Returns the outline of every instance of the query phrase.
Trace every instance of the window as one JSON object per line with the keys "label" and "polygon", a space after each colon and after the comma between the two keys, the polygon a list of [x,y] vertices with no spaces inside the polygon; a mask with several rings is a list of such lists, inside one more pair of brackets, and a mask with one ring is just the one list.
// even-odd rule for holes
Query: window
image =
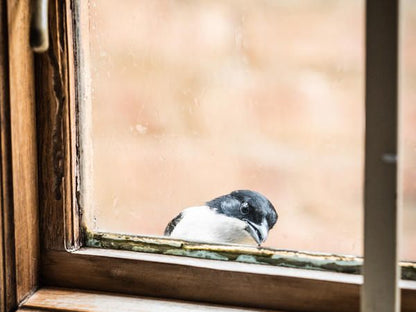
{"label": "window", "polygon": [[[77,108],[76,101],[88,96],[83,84],[79,85],[78,58],[70,57],[80,51],[73,44],[72,38],[80,35],[79,15],[86,12],[72,2],[50,1],[50,46],[47,53],[36,56],[34,61],[27,42],[29,27],[29,5],[23,2],[17,7],[13,1],[1,1],[2,18],[7,10],[7,23],[1,22],[1,35],[8,34],[8,53],[1,47],[1,61],[8,64],[0,70],[6,74],[0,77],[2,102],[0,107],[3,119],[1,125],[2,175],[1,254],[1,269],[2,296],[9,294],[15,295],[14,304],[20,303],[38,287],[42,287],[24,308],[36,309],[53,309],[57,306],[35,306],[37,296],[48,294],[46,286],[83,289],[109,291],[135,295],[150,296],[251,307],[303,311],[331,311],[335,307],[341,311],[358,310],[361,276],[328,272],[199,259],[116,250],[82,247],[85,233],[80,232],[77,200],[82,200],[79,187],[84,181],[78,181],[85,166],[76,153],[84,143],[76,131],[87,124],[82,121],[89,116]],[[376,243],[390,253],[395,247],[394,222],[386,221],[388,225],[377,233],[377,218],[366,220],[366,228],[375,230],[366,234],[367,259],[365,277],[370,277],[369,288],[364,288],[365,302],[371,302],[372,286],[391,287],[384,299],[391,298],[394,305],[394,258],[384,254],[377,258],[369,243]],[[376,2],[369,1],[367,32],[368,70],[385,69],[384,62],[378,63],[378,55],[391,59],[383,51],[394,51],[394,18],[385,20],[386,31],[382,33],[388,48],[377,52],[373,51],[373,27],[384,14],[376,9],[394,12],[394,7],[370,6]],[[393,200],[395,166],[388,165],[387,179],[375,179],[374,184],[366,185],[366,212],[375,212],[371,199]],[[381,94],[394,90],[394,56],[393,68],[380,80],[368,75],[368,117],[379,117],[373,110],[372,83],[385,83],[385,89],[380,90]],[[415,289],[414,281],[401,281],[402,306],[409,311],[414,311]],[[379,272],[393,272],[391,283],[372,281],[371,267],[384,266]],[[374,134],[373,120],[369,118],[367,125],[367,142],[380,142]],[[384,167],[373,167],[366,163],[367,176],[384,173]],[[394,124],[382,130],[388,140],[396,128]],[[392,239],[389,245],[386,240],[372,240],[371,235],[375,233]],[[377,150],[367,143],[366,154],[369,160]],[[389,206],[382,203],[379,215],[387,214],[394,205]],[[390,108],[381,97],[382,114]],[[374,196],[378,187],[387,187],[386,191]],[[11,259],[15,260],[16,266],[3,264]],[[389,164],[394,158],[388,153],[385,158]],[[4,279],[10,272],[16,281]],[[415,266],[410,263],[406,266],[413,271]],[[19,21],[23,27],[13,27]],[[387,143],[395,142],[394,135]],[[35,175],[39,175],[37,188]],[[39,216],[37,207],[39,199]]]}
{"label": "window", "polygon": [[[84,174],[84,179],[88,179],[87,226],[91,231],[148,235],[161,235],[166,224],[183,208],[200,204],[209,199],[234,189],[251,188],[267,194],[276,206],[281,217],[266,243],[269,247],[362,256],[362,202],[364,154],[364,13],[364,1],[336,1],[329,5],[317,0],[301,3],[280,1],[246,2],[155,2],[151,3],[130,1],[121,6],[116,2],[91,2],[81,32],[87,69],[91,74],[91,85],[90,132],[84,160],[91,163],[91,171]],[[402,183],[405,190],[404,215],[411,215],[413,192],[410,162],[404,162]],[[404,241],[399,257],[404,260],[414,259],[412,218],[405,218]],[[404,139],[405,159],[411,159],[412,130],[407,130]],[[403,112],[404,125],[410,124],[411,114]],[[123,16],[117,24],[109,22],[114,15]]]}
{"label": "window", "polygon": [[[345,254],[362,255],[362,211],[364,115],[363,77],[364,71],[364,26],[363,1],[338,1],[327,4],[317,0],[304,3],[281,1],[240,1],[145,2],[127,1],[121,6],[116,2],[90,1],[87,27],[81,29],[85,58],[91,73],[91,135],[92,154],[85,153],[84,161],[92,160],[92,171],[84,173],[85,179],[91,177],[91,195],[85,205],[92,212],[87,227],[93,231],[152,235],[161,235],[168,222],[185,207],[202,204],[210,199],[236,189],[253,189],[267,195],[277,208],[280,218],[265,244],[269,247]],[[122,17],[116,24],[109,22],[114,15]]]}

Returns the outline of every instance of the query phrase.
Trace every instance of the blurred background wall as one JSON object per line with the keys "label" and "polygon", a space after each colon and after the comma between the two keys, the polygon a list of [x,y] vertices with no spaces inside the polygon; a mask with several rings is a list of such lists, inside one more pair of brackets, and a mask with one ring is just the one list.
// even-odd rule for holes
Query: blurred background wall
{"label": "blurred background wall", "polygon": [[[89,31],[92,92],[93,160],[94,201],[88,209],[94,209],[94,218],[90,225],[93,230],[143,234],[161,235],[167,223],[185,207],[197,205],[236,189],[253,189],[266,195],[276,207],[280,217],[266,244],[270,247],[362,255],[362,209],[364,122],[364,0],[358,0],[243,0],[153,0],[149,1],[127,0],[90,1]],[[401,258],[416,260],[416,2],[404,0],[402,36],[401,115],[402,196],[404,240]]]}

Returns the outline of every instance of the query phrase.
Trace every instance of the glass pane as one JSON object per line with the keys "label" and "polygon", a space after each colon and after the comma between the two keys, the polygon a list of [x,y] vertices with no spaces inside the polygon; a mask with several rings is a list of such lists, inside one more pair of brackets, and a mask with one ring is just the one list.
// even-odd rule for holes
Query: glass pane
{"label": "glass pane", "polygon": [[401,14],[403,19],[402,23],[401,54],[403,58],[401,62],[400,89],[401,110],[400,119],[401,123],[400,136],[400,150],[402,163],[400,172],[402,193],[403,219],[403,240],[401,246],[401,259],[416,261],[416,127],[416,61],[415,57],[416,53],[416,2],[411,0],[404,0],[402,4]]}
{"label": "glass pane", "polygon": [[362,208],[364,121],[364,0],[305,1],[269,0],[207,0],[181,1],[89,0],[89,20],[82,29],[81,38],[88,41],[86,54],[91,74],[92,169],[91,178],[90,199],[87,208],[92,216],[86,223],[91,230],[140,234],[162,235],[166,224],[185,207],[201,205],[214,198],[237,189],[252,189],[264,194],[276,208],[280,217],[264,245],[278,248],[362,255]]}

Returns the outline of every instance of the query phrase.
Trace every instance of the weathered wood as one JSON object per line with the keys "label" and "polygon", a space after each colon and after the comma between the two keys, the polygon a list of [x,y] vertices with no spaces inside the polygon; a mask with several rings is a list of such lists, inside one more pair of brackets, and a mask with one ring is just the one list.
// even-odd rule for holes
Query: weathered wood
{"label": "weathered wood", "polygon": [[[356,275],[296,269],[274,267],[263,265],[229,262],[152,254],[113,250],[91,249],[86,248],[73,253],[63,252],[50,252],[45,255],[42,268],[44,285],[116,292],[138,295],[167,298],[260,308],[302,311],[359,311],[359,295],[362,276]],[[402,311],[416,312],[416,281],[402,281]]]}
{"label": "weathered wood", "polygon": [[0,312],[4,312],[6,311],[5,306],[6,290],[5,273],[5,265],[4,256],[5,244],[3,236],[3,227],[4,229],[3,220],[3,204],[2,206],[3,197],[1,193],[0,194],[1,207],[0,212]]}
{"label": "weathered wood", "polygon": [[[210,311],[227,312],[233,312],[254,311],[253,309],[237,307],[229,307],[199,303],[169,300],[164,300],[152,298],[140,297],[94,292],[90,292],[68,289],[44,288],[36,292],[23,306],[23,308],[38,309],[45,309],[49,310],[58,309],[62,311],[92,312],[105,311],[115,311],[138,312],[144,311],[148,312],[155,311],[170,311],[174,312],[191,311],[212,312]],[[256,309],[255,311],[265,311]]]}
{"label": "weathered wood", "polygon": [[79,195],[77,199],[82,210],[81,226],[81,230],[86,229],[88,224],[92,224],[94,213],[93,209],[88,209],[94,200],[93,184],[93,138],[92,121],[91,78],[90,35],[89,31],[90,19],[90,10],[88,2],[84,1],[80,1],[73,8],[73,12],[74,16],[73,20],[77,24],[73,27],[74,33],[74,44],[76,56],[74,59],[77,63],[75,67],[76,77],[76,81],[77,129],[77,177],[78,181],[77,186],[79,190]]}
{"label": "weathered wood", "polygon": [[240,263],[235,263],[170,256],[154,255],[122,251],[86,249],[72,254],[65,252],[49,252],[44,259],[42,268],[44,285],[110,291],[130,294],[168,298],[258,308],[304,311],[358,311],[359,301],[360,276],[335,273],[273,267]]}
{"label": "weathered wood", "polygon": [[64,1],[65,18],[66,42],[67,51],[65,55],[67,60],[67,89],[68,99],[66,104],[66,108],[65,128],[67,132],[66,149],[69,152],[66,157],[66,174],[69,178],[65,184],[67,199],[65,204],[66,218],[66,236],[67,248],[76,249],[81,246],[80,217],[81,212],[78,200],[80,191],[78,186],[80,182],[79,167],[80,158],[79,153],[79,130],[77,117],[79,109],[80,101],[78,94],[78,87],[80,83],[77,78],[79,69],[78,60],[80,52],[78,48],[79,40],[77,36],[78,26],[78,21],[75,15],[73,2],[69,1]]}
{"label": "weathered wood", "polygon": [[10,102],[11,145],[13,184],[14,229],[15,245],[17,302],[21,301],[36,288],[38,280],[39,248],[38,238],[39,234],[38,227],[38,206],[37,173],[35,104],[35,97],[33,63],[33,56],[29,44],[30,1],[7,0],[7,7],[8,12],[9,74]]}
{"label": "weathered wood", "polygon": [[[76,120],[76,102],[81,96],[74,92],[80,92],[79,87],[75,89],[77,74],[73,75],[77,68],[72,57],[72,33],[76,33],[76,27],[70,17],[71,3],[54,0],[50,4],[51,46],[49,53],[36,58],[38,130],[38,140],[40,168],[41,239],[43,248],[41,276],[44,285],[117,292],[135,295],[152,296],[231,305],[242,305],[254,308],[266,308],[302,311],[358,311],[361,276],[264,266],[241,263],[222,262],[161,255],[153,255],[123,251],[92,249],[84,249],[71,253],[63,250],[77,247],[78,238],[75,188],[76,164],[74,154],[77,148],[78,140],[75,126]],[[410,282],[402,289],[403,301],[403,311],[416,311],[414,282]],[[87,5],[86,1],[82,1],[82,5]],[[76,301],[71,301],[73,307]],[[50,309],[44,306],[42,310]]]}
{"label": "weathered wood", "polygon": [[[86,232],[84,245],[88,247],[122,250],[180,256],[192,257],[202,259],[210,259],[226,261],[233,261],[293,268],[355,274],[361,274],[363,259],[360,257],[322,253],[313,253],[301,251],[285,250],[271,248],[226,244],[210,244],[179,240],[166,237],[135,235],[120,234],[101,232],[92,233]],[[400,262],[402,279],[407,280],[416,280],[416,263],[408,262]]]}
{"label": "weathered wood", "polygon": [[52,0],[49,8],[50,30],[50,34],[51,40],[49,50],[45,53],[35,57],[36,73],[36,87],[38,91],[36,95],[37,107],[37,119],[39,167],[40,212],[41,242],[43,250],[51,248],[64,249],[64,217],[62,189],[64,148],[62,133],[62,118],[63,102],[64,98],[63,89],[64,82],[62,80],[58,59],[59,55],[56,51],[59,43],[57,39],[56,29],[55,2]]}
{"label": "weathered wood", "polygon": [[15,281],[14,258],[14,240],[12,205],[11,167],[10,122],[9,100],[8,69],[7,15],[6,1],[0,1],[0,38],[3,38],[3,43],[0,47],[0,156],[0,251],[0,312],[9,311],[16,307]]}
{"label": "weathered wood", "polygon": [[399,284],[401,291],[400,290],[401,302],[401,311],[404,312],[412,312],[416,310],[416,286],[413,282],[409,284],[408,285],[406,281],[400,281]]}
{"label": "weathered wood", "polygon": [[66,6],[66,1],[51,1],[49,13],[50,25],[50,46],[48,52],[36,57],[37,108],[38,124],[37,122],[40,167],[39,174],[40,185],[41,227],[41,242],[44,249],[58,250],[71,249],[78,244],[78,227],[74,231],[74,226],[79,222],[75,213],[74,172],[75,168],[72,153],[74,149],[75,132],[73,124],[75,120],[73,107],[74,87],[70,79],[69,62],[71,58],[68,52],[68,36],[72,36],[71,23],[66,22],[66,10],[71,8]]}

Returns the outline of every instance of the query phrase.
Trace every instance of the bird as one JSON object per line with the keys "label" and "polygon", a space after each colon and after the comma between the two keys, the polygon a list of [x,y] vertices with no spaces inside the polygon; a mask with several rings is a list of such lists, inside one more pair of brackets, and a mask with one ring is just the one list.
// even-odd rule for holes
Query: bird
{"label": "bird", "polygon": [[164,231],[164,235],[172,238],[191,241],[214,243],[241,244],[256,245],[260,246],[267,238],[269,232],[273,227],[277,221],[278,215],[272,203],[263,195],[257,192],[249,190],[237,190],[225,195],[223,195],[206,202],[206,205],[190,207],[183,210],[174,218],[169,222]]}

